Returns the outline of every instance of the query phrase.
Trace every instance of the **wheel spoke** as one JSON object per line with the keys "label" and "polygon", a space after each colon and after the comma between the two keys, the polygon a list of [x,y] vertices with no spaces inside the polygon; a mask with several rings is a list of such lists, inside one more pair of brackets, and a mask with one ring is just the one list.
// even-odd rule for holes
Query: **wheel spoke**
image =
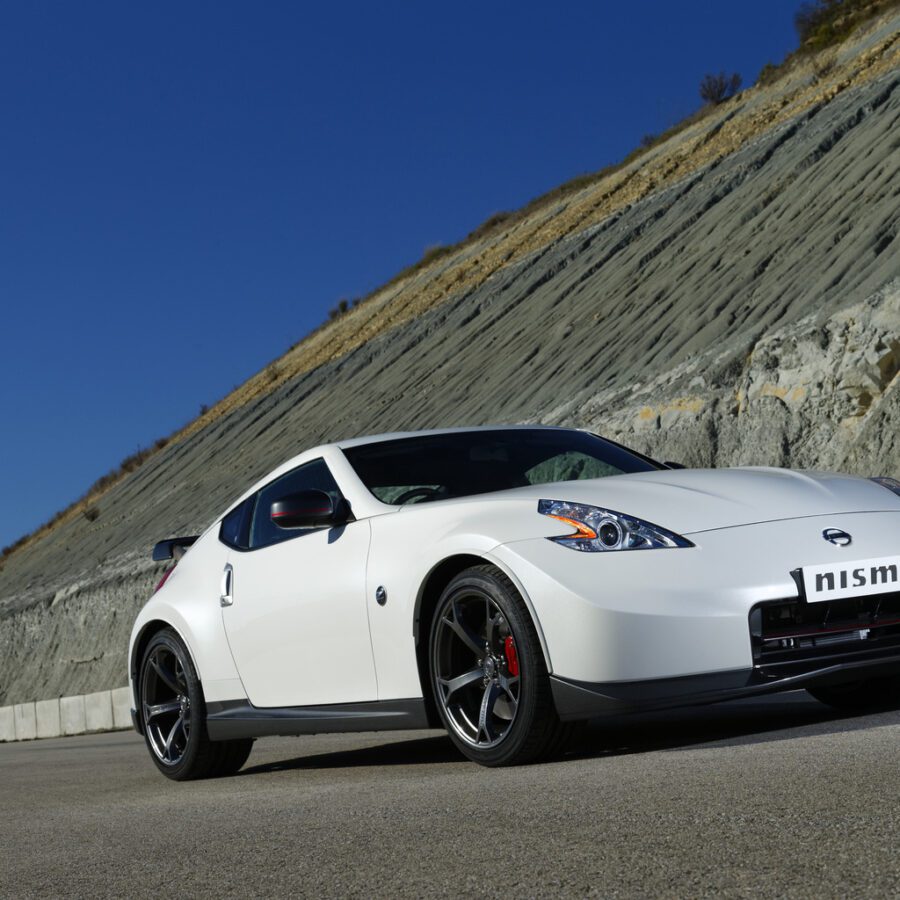
{"label": "wheel spoke", "polygon": [[175,736],[180,729],[182,729],[183,723],[183,716],[180,715],[172,727],[165,742],[164,750],[164,754],[168,759],[172,760],[172,747]]}
{"label": "wheel spoke", "polygon": [[478,733],[479,737],[483,734],[488,742],[492,742],[496,739],[496,734],[492,720],[494,706],[501,693],[499,685],[495,682],[491,682],[487,687],[484,692],[480,709],[478,725]]}
{"label": "wheel spoke", "polygon": [[160,660],[158,654],[151,657],[150,664],[158,676],[166,685],[171,690],[177,695],[183,692],[179,686],[175,675]]}
{"label": "wheel spoke", "polygon": [[159,716],[174,712],[178,712],[181,708],[181,704],[180,700],[173,700],[173,701],[157,704],[145,704],[145,721],[149,721]]}
{"label": "wheel spoke", "polygon": [[497,634],[497,628],[503,616],[499,612],[492,616],[489,603],[486,615],[486,641],[491,648],[494,649],[495,641]]}
{"label": "wheel spoke", "polygon": [[179,688],[179,693],[183,694],[187,692],[186,681],[184,675],[184,670],[183,666],[177,657],[175,661],[174,673],[175,681]]}
{"label": "wheel spoke", "polygon": [[482,656],[484,652],[484,643],[483,639],[471,630],[460,617],[459,603],[453,603],[452,608],[452,619],[444,617],[444,621],[473,653],[477,656]]}
{"label": "wheel spoke", "polygon": [[444,689],[444,696],[445,700],[449,700],[452,695],[463,688],[483,678],[483,670],[480,666],[465,673],[450,679],[439,678],[438,680]]}
{"label": "wheel spoke", "polygon": [[504,692],[513,702],[514,704],[518,703],[518,696],[511,691],[513,687],[518,688],[519,676],[511,676],[501,675],[499,681],[501,687]]}

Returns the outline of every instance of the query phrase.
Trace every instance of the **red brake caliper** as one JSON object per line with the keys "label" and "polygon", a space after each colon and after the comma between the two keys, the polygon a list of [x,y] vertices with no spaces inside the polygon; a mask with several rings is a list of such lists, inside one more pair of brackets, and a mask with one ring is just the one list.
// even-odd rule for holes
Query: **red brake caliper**
{"label": "red brake caliper", "polygon": [[504,643],[504,650],[508,671],[511,676],[519,676],[519,667],[516,648],[514,640],[512,636],[506,636]]}

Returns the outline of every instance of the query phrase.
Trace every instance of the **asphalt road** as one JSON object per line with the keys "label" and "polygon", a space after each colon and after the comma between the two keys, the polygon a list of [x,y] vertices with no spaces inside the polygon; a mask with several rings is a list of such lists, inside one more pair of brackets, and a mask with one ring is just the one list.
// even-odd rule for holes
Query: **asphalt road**
{"label": "asphalt road", "polygon": [[140,738],[130,732],[0,745],[0,896],[74,896],[524,896],[831,897],[900,895],[900,713],[839,718],[801,693],[593,726],[564,760],[514,769],[488,770],[463,761],[440,732],[414,732],[259,740],[243,772],[230,779],[182,784],[169,783],[153,768]]}

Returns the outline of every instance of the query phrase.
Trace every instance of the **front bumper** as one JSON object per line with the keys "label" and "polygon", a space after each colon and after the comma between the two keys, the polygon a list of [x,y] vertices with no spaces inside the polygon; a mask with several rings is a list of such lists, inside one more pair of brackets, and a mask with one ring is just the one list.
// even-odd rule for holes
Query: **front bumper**
{"label": "front bumper", "polygon": [[[791,573],[800,567],[894,555],[900,545],[900,512],[873,512],[810,517],[688,534],[694,548],[582,554],[541,538],[506,543],[491,553],[517,579],[541,631],[549,670],[558,681],[619,702],[631,698],[631,689],[610,687],[615,684],[632,685],[714,676],[729,690],[761,692],[780,689],[773,682],[798,675],[811,679],[813,670],[831,668],[830,661],[804,671],[768,673],[758,681],[753,674],[760,664],[751,629],[751,610],[762,605],[803,602]],[[839,528],[853,535],[852,546],[839,548],[822,539],[825,528]],[[715,694],[720,688],[700,686],[676,694]]]}
{"label": "front bumper", "polygon": [[604,683],[584,683],[551,676],[551,687],[558,715],[563,721],[578,720],[635,712],[646,712],[688,706],[703,705],[820,685],[840,684],[857,680],[900,675],[900,654],[888,657],[835,661],[812,670],[776,677],[767,676],[758,668],[674,678],[643,681]]}

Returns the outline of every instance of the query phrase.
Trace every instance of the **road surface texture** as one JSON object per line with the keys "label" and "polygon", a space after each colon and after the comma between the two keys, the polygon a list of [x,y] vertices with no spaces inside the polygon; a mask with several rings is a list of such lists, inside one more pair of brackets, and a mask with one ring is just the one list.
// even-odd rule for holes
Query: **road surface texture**
{"label": "road surface texture", "polygon": [[445,735],[434,731],[259,740],[244,770],[232,779],[174,784],[156,773],[138,736],[127,732],[0,746],[0,893],[5,897],[52,896],[449,896],[532,897],[550,896],[799,897],[896,896],[900,893],[900,856],[897,852],[900,712],[841,718],[799,693],[774,698],[616,721],[589,728],[569,755],[557,762],[504,770],[487,770],[459,759]]}

